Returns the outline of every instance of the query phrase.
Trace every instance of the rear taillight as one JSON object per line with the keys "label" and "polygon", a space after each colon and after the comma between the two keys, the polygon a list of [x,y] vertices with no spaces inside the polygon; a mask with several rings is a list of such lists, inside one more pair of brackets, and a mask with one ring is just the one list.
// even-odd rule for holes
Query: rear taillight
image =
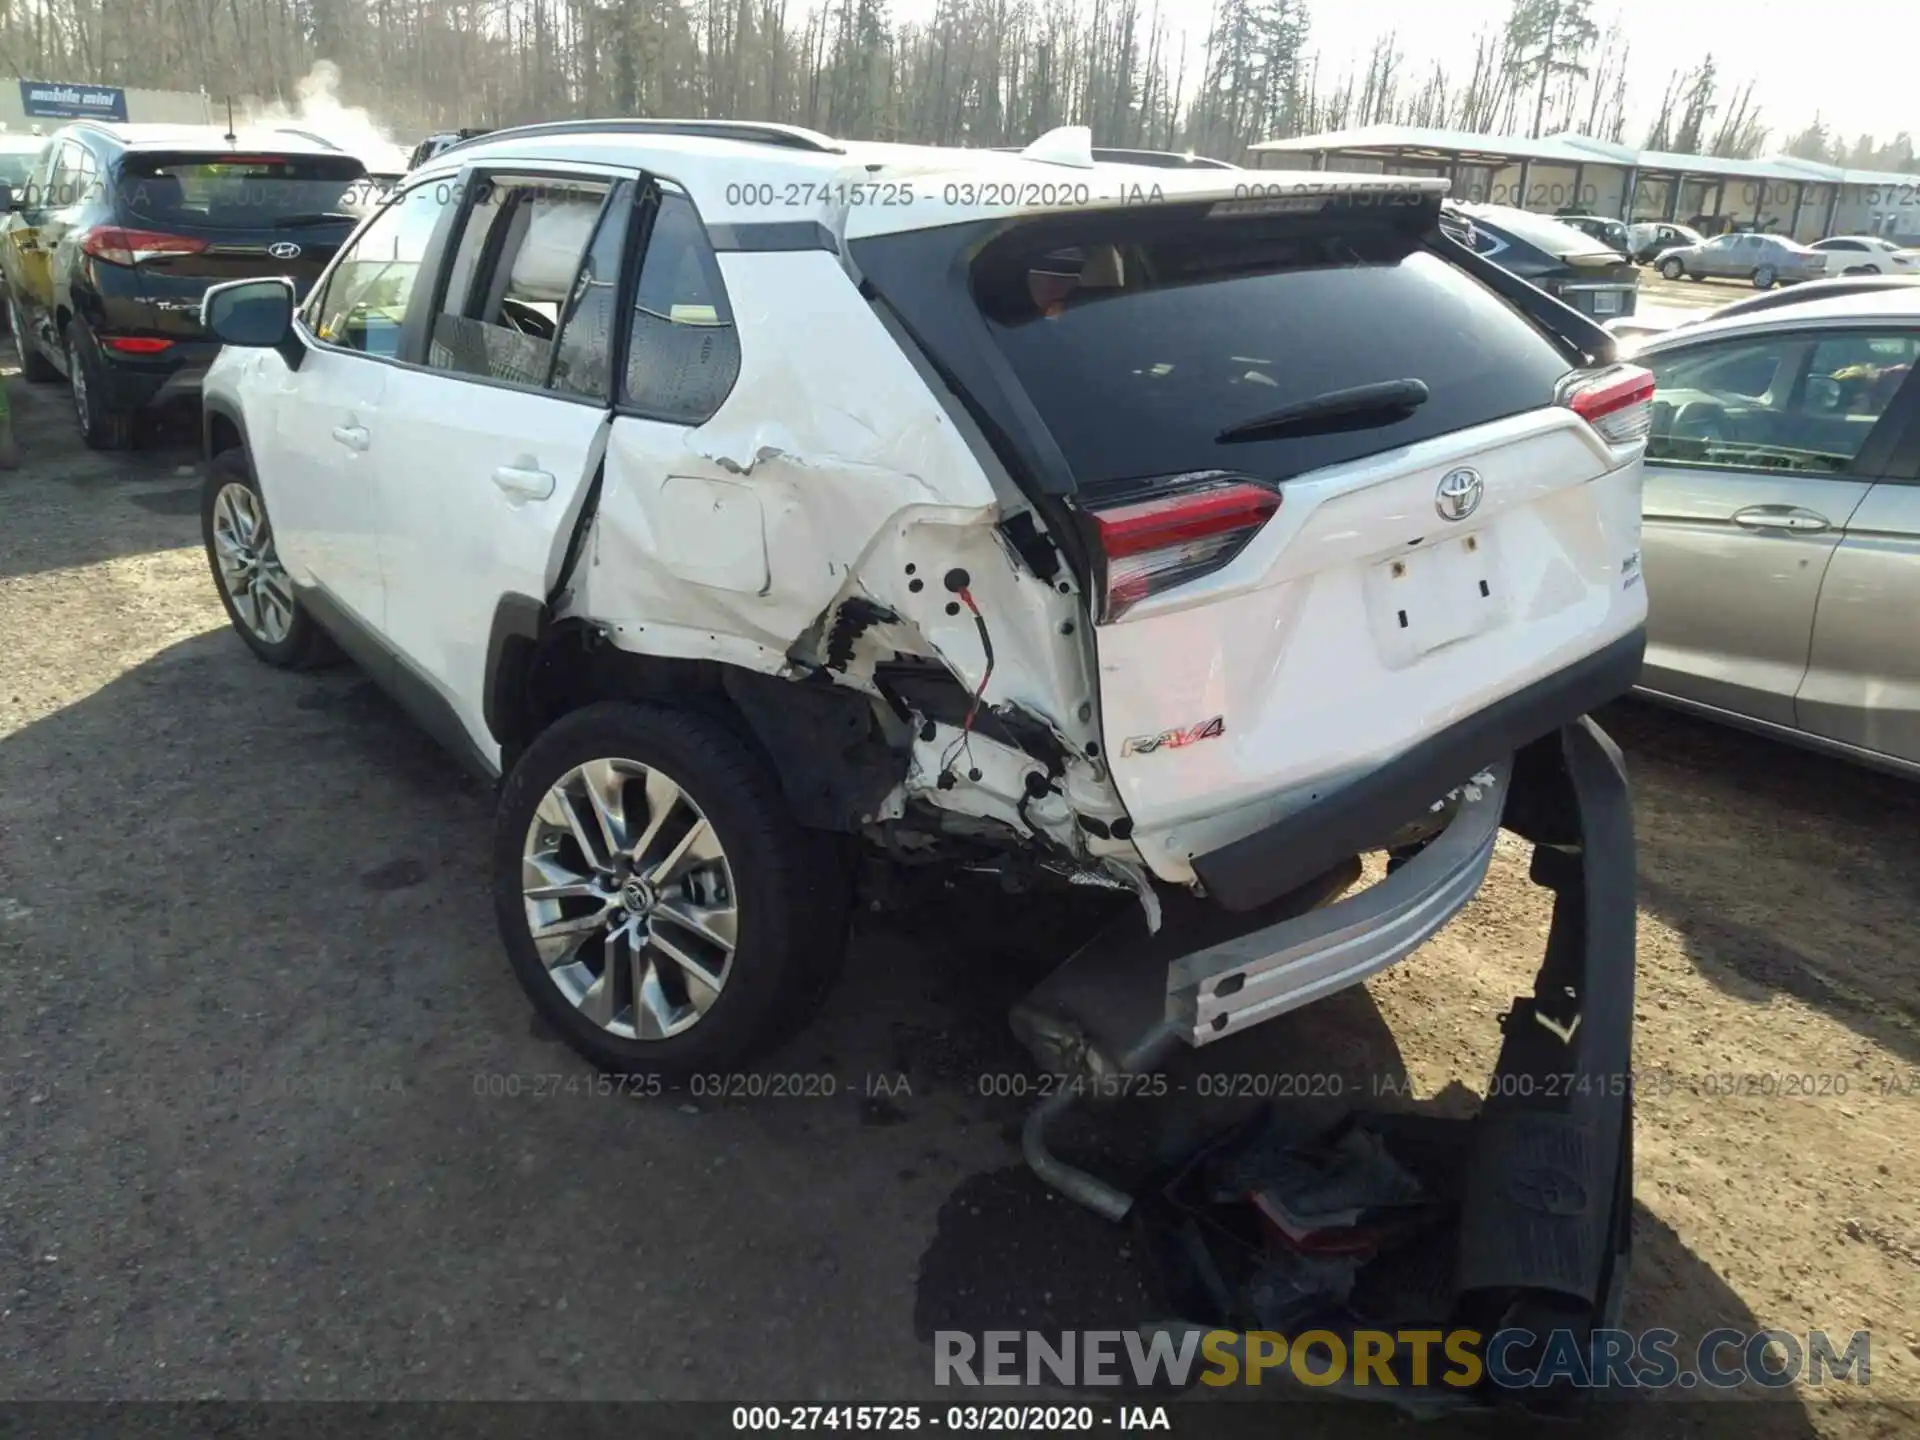
{"label": "rear taillight", "polygon": [[107,349],[118,353],[132,355],[149,355],[161,353],[171,348],[173,341],[164,338],[132,336],[102,336],[100,343]]}
{"label": "rear taillight", "polygon": [[1561,394],[1559,401],[1587,421],[1609,445],[1626,446],[1645,440],[1650,430],[1655,381],[1651,372],[1638,366],[1621,365],[1572,377]]}
{"label": "rear taillight", "polygon": [[198,253],[207,249],[207,241],[159,232],[111,226],[99,226],[85,233],[79,241],[80,249],[94,259],[115,265],[131,267],[149,259]]}
{"label": "rear taillight", "polygon": [[1216,571],[1228,564],[1281,506],[1281,495],[1268,485],[1218,472],[1205,472],[1158,481],[1152,497],[1092,508],[1087,512],[1105,563],[1105,590],[1098,618],[1103,624],[1117,619],[1142,600]]}

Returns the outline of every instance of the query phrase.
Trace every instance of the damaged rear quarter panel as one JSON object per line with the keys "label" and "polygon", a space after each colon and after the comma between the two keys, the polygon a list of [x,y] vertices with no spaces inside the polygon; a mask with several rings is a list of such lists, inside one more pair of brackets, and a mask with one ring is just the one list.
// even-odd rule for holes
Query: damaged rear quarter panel
{"label": "damaged rear quarter panel", "polygon": [[[1097,704],[1084,609],[1070,581],[1042,582],[1020,563],[995,528],[1001,512],[991,484],[968,444],[833,256],[823,251],[724,254],[719,259],[740,337],[738,382],[713,418],[697,428],[623,415],[611,427],[605,482],[573,610],[607,626],[616,645],[641,653],[715,659],[768,673],[788,673],[795,650],[832,632],[840,606],[859,597],[891,610],[898,622],[859,626],[852,659],[834,678],[867,689],[873,664],[898,652],[939,659],[972,694],[987,671],[976,623],[945,582],[959,568],[988,627],[996,659],[982,703],[1019,706],[1046,724],[1072,753],[1098,747]],[[1069,774],[1078,807],[1119,814],[1101,765],[1081,762]]]}
{"label": "damaged rear quarter panel", "polygon": [[734,388],[711,420],[696,428],[624,415],[615,419],[579,609],[612,628],[623,647],[653,653],[708,656],[772,672],[783,668],[788,647],[823,615],[885,530],[911,522],[988,527],[996,517],[992,489],[960,438],[829,253],[809,251],[722,255],[721,266],[739,333],[742,365]]}

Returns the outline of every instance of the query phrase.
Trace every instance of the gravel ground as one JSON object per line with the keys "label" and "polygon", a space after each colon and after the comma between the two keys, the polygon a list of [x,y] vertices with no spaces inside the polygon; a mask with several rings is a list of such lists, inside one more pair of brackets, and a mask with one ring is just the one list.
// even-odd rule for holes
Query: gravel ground
{"label": "gravel ground", "polygon": [[[481,875],[490,802],[350,668],[297,677],[260,667],[226,629],[199,549],[191,420],[114,459],[79,450],[59,391],[9,378],[25,465],[0,483],[0,1396],[60,1398],[952,1400],[931,1386],[932,1330],[1131,1324],[1150,1302],[1129,1234],[1048,1197],[1017,1162],[1018,1101],[982,1094],[982,1076],[1027,1074],[1004,1009],[1097,915],[958,894],[858,926],[846,979],[820,1022],[759,1073],[797,1077],[791,1098],[609,1097],[532,1018],[498,951]],[[1920,790],[1639,706],[1602,717],[1629,752],[1640,833],[1639,1071],[1638,1242],[1628,1321],[1697,1334],[1715,1326],[1872,1331],[1872,1393],[1828,1399],[1798,1389],[1763,1404],[1631,1406],[1630,1433],[1871,1436],[1914,1433],[1920,1393],[1920,1039],[1910,938],[1920,915]],[[1205,1052],[1206,1069],[1404,1077],[1423,1104],[1455,1108],[1493,1064],[1496,1013],[1529,985],[1549,911],[1505,839],[1484,893],[1450,930],[1377,982]],[[1220,1115],[1176,1106],[1140,1125],[1162,1154]],[[1296,1431],[1350,1435],[1360,1421],[1302,1414]]]}

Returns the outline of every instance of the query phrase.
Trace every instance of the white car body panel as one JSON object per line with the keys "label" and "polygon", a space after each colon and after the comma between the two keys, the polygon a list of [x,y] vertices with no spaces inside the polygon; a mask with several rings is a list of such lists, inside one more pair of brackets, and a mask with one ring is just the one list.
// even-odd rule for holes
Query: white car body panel
{"label": "white car body panel", "polygon": [[[942,583],[948,570],[963,568],[994,639],[995,663],[982,702],[1019,706],[1045,721],[1074,752],[1097,739],[1091,660],[1084,635],[1078,591],[1042,584],[1012,560],[993,527],[1003,514],[994,487],[969,446],[832,257],[821,250],[720,258],[741,338],[741,376],[712,419],[694,429],[623,415],[613,422],[603,491],[572,610],[605,626],[615,643],[636,652],[723,661],[770,674],[796,673],[788,654],[810,632],[827,630],[843,604],[858,597],[889,608],[900,620],[862,633],[842,681],[871,691],[872,664],[897,652],[939,659],[971,694],[987,677],[976,625]],[[1069,794],[1085,813],[1121,814],[1097,766],[1080,761],[1069,768]],[[974,814],[964,785],[939,792],[935,763],[925,777],[932,803]],[[814,298],[804,310],[781,303],[797,290]],[[946,747],[939,739],[918,746],[936,756]],[[995,742],[974,737],[976,758]],[[742,539],[740,521],[760,540]]]}
{"label": "white car body panel", "polygon": [[296,374],[278,353],[222,351],[214,369],[230,358],[241,366],[250,413],[263,417],[250,431],[258,466],[275,474],[277,483],[269,504],[279,554],[297,583],[319,585],[358,618],[376,628],[385,623],[380,521],[371,453],[355,448],[380,422],[390,367],[316,348]]}
{"label": "white car body panel", "polygon": [[[1144,858],[1165,880],[1189,879],[1191,859],[1273,823],[1341,781],[1384,762],[1431,734],[1645,624],[1645,591],[1638,581],[1640,460],[1617,455],[1569,411],[1548,409],[1304,476],[1286,485],[1281,509],[1242,554],[1217,574],[1145,603],[1098,631],[1107,747]],[[1485,479],[1485,498],[1466,522],[1449,523],[1434,508],[1440,478],[1459,465],[1473,465]],[[1130,755],[1127,742],[1217,718],[1226,722],[1219,737]]]}
{"label": "white car body panel", "polygon": [[497,764],[499,751],[484,714],[489,644],[495,610],[503,594],[545,598],[556,574],[608,426],[603,409],[535,392],[475,384],[455,374],[395,366],[387,383],[387,408],[368,452],[382,531],[388,614],[383,631],[400,656],[445,694],[480,754]]}

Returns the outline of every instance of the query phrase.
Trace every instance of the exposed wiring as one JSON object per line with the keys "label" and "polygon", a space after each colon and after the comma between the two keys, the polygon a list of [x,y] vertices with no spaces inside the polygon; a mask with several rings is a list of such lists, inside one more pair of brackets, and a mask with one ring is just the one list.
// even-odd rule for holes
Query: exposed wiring
{"label": "exposed wiring", "polygon": [[967,587],[962,586],[956,592],[959,600],[972,615],[981,643],[985,662],[982,676],[973,694],[959,735],[943,755],[940,768],[942,774],[948,773],[954,754],[964,751],[971,770],[973,759],[970,746],[970,737],[988,684],[994,670],[994,652],[989,630],[982,613]]}

